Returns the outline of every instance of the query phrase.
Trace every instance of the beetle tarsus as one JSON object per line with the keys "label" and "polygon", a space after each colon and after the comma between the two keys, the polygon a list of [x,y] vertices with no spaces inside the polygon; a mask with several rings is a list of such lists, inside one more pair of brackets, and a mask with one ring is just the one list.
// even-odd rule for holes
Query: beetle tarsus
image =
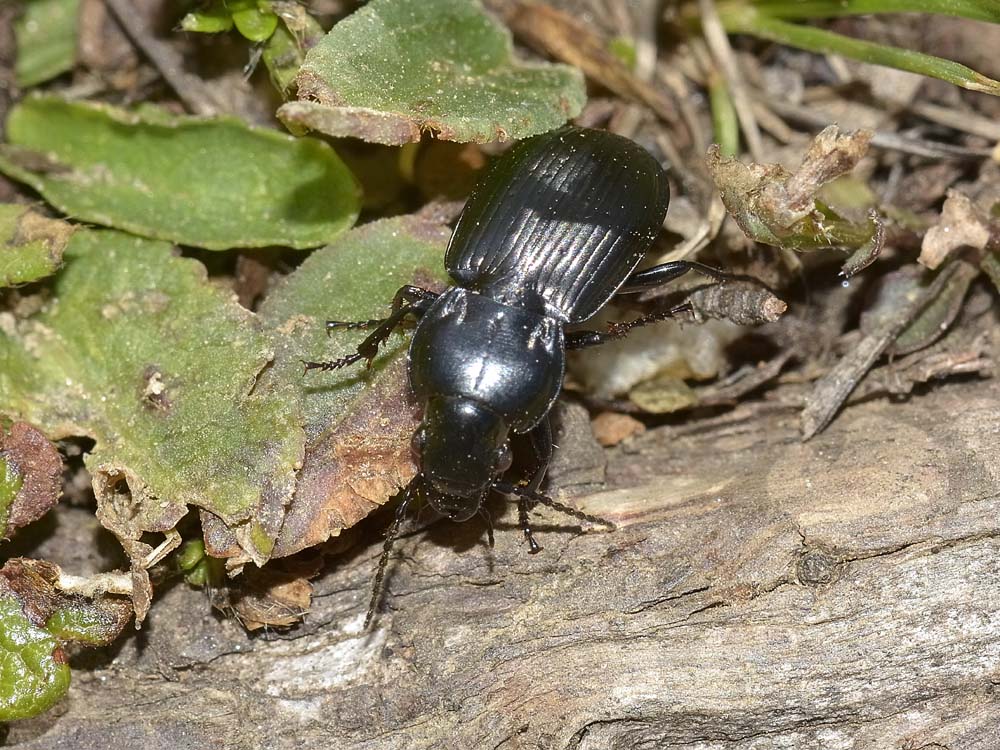
{"label": "beetle tarsus", "polygon": [[610,323],[608,327],[608,333],[617,338],[624,338],[632,329],[676,317],[682,313],[691,312],[693,308],[689,302],[685,302],[666,310],[649,313],[631,321],[617,322]]}
{"label": "beetle tarsus", "polygon": [[358,353],[354,353],[336,360],[319,362],[315,362],[302,360],[304,367],[304,374],[312,370],[330,371],[342,368],[354,363],[361,359],[365,355]]}
{"label": "beetle tarsus", "polygon": [[519,497],[518,503],[519,523],[529,547],[529,554],[536,554],[543,549],[537,542],[534,537],[530,524],[529,518],[530,504],[528,499],[524,497]]}
{"label": "beetle tarsus", "polygon": [[631,321],[613,322],[608,324],[608,330],[604,332],[586,330],[566,333],[566,349],[580,349],[600,345],[626,337],[632,329],[675,317],[682,313],[689,312],[693,309],[690,303],[686,302],[668,309],[647,314]]}
{"label": "beetle tarsus", "polygon": [[306,362],[306,371],[311,369],[334,370],[353,364],[363,358],[366,362],[366,369],[371,369],[374,360],[377,356],[380,347],[403,321],[407,315],[421,316],[438,295],[418,287],[404,286],[396,293],[393,303],[393,313],[387,318],[362,321],[326,321],[326,328],[328,335],[333,330],[342,330],[363,329],[375,326],[375,330],[371,333],[358,345],[355,353],[333,361],[316,363]]}
{"label": "beetle tarsus", "polygon": [[519,499],[525,499],[535,503],[539,503],[577,519],[604,526],[611,530],[616,528],[613,522],[598,516],[590,514],[555,500],[549,496],[531,490],[525,486],[499,482],[495,486],[496,490],[502,493],[516,495]]}

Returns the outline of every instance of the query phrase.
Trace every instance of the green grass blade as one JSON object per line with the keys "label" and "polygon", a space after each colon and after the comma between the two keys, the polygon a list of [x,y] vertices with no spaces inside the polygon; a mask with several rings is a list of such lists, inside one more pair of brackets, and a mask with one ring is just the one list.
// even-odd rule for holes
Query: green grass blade
{"label": "green grass blade", "polygon": [[1000,3],[995,0],[770,0],[756,0],[752,5],[762,14],[786,20],[803,20],[865,14],[906,13],[924,13],[953,16],[996,23],[1000,23]]}
{"label": "green grass blade", "polygon": [[715,141],[719,144],[721,153],[725,156],[730,157],[735,156],[739,150],[739,123],[735,107],[727,85],[721,75],[715,74],[710,76],[708,87],[713,124],[713,130]]}
{"label": "green grass blade", "polygon": [[750,8],[738,9],[729,8],[725,14],[720,13],[725,29],[731,33],[743,33],[813,52],[839,55],[864,62],[891,67],[943,80],[967,89],[1000,96],[1000,82],[985,76],[957,62],[918,52],[855,39],[823,29],[790,23],[763,15]]}

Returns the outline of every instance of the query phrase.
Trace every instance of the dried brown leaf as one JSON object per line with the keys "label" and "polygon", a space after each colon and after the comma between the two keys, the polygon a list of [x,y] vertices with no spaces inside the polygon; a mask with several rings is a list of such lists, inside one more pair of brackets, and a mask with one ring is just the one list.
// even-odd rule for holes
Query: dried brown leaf
{"label": "dried brown leaf", "polygon": [[288,627],[297,623],[309,611],[313,588],[308,580],[319,574],[322,567],[322,557],[317,557],[310,561],[283,561],[271,564],[263,569],[251,567],[246,570],[240,581],[239,592],[231,599],[231,605],[241,623],[250,631],[268,627]]}
{"label": "dried brown leaf", "polygon": [[643,432],[647,429],[642,422],[629,415],[615,412],[602,412],[593,419],[591,426],[594,436],[603,447],[613,447],[633,436]]}
{"label": "dried brown leaf", "polygon": [[62,489],[62,459],[57,449],[41,432],[31,425],[23,422],[15,422],[8,431],[0,430],[0,461],[5,463],[8,477],[13,475],[19,478],[20,487],[8,508],[0,507],[0,527],[0,538],[6,538],[17,529],[40,518],[57,503]]}
{"label": "dried brown leaf", "polygon": [[829,372],[816,382],[811,392],[806,398],[801,417],[803,440],[808,440],[828,425],[860,381],[901,332],[909,326],[933,303],[960,268],[959,264],[950,264],[941,270],[928,285],[902,290],[896,303],[886,306],[883,315],[873,322],[872,328]]}
{"label": "dried brown leaf", "polygon": [[58,566],[50,562],[25,558],[14,558],[7,561],[0,570],[0,594],[11,594],[17,598],[26,617],[36,627],[45,628],[60,640],[79,642],[92,646],[107,645],[119,635],[132,615],[132,606],[127,598],[107,595],[100,591],[95,591],[89,597],[68,591],[64,581],[66,577]]}
{"label": "dried brown leaf", "polygon": [[320,543],[358,522],[408,483],[417,470],[410,448],[410,439],[419,425],[418,407],[412,400],[405,372],[405,361],[399,360],[390,366],[364,394],[364,401],[356,404],[346,418],[308,449],[292,501],[287,513],[273,553],[273,557],[283,557]]}
{"label": "dried brown leaf", "polygon": [[950,190],[943,206],[940,219],[936,225],[927,231],[923,239],[919,262],[929,269],[936,269],[955,251],[963,246],[983,250],[991,239],[991,229],[990,222],[968,197],[954,190]]}
{"label": "dried brown leaf", "polygon": [[519,38],[533,48],[580,69],[589,78],[622,97],[646,105],[667,123],[676,124],[679,119],[677,109],[671,99],[664,93],[638,77],[611,51],[608,41],[593,31],[593,26],[563,11],[545,4],[519,0],[490,3],[498,7],[504,20]]}
{"label": "dried brown leaf", "polygon": [[[923,310],[895,339],[886,349],[886,353],[893,356],[902,356],[926,347],[942,336],[949,328],[961,310],[963,301],[972,282],[978,274],[978,270],[970,264],[962,261],[956,261],[957,270],[949,278],[935,298]],[[861,316],[860,327],[863,334],[868,335],[886,319],[894,314],[894,310],[905,303],[908,296],[918,292],[930,283],[924,270],[912,265],[890,273],[880,279],[874,302]]]}

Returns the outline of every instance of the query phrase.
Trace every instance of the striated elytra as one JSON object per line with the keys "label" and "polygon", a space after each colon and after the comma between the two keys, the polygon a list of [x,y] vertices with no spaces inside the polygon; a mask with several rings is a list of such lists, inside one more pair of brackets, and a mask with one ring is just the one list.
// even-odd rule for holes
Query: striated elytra
{"label": "striated elytra", "polygon": [[[373,589],[365,626],[373,617],[390,550],[410,503],[420,495],[439,513],[457,522],[480,513],[490,523],[481,506],[490,491],[517,496],[520,524],[532,553],[541,550],[532,534],[528,513],[539,502],[579,519],[610,526],[608,522],[557,502],[538,491],[554,449],[548,414],[562,387],[566,350],[598,345],[626,335],[632,328],[670,317],[689,308],[683,305],[610,326],[606,331],[565,331],[565,326],[589,320],[616,295],[649,290],[694,269],[720,279],[727,275],[701,264],[677,261],[635,271],[656,237],[668,208],[669,194],[666,173],[650,153],[629,139],[603,131],[569,126],[521,142],[493,163],[468,200],[446,251],[445,267],[455,284],[441,294],[405,285],[395,294],[389,318],[357,322],[327,321],[327,329],[375,328],[352,354],[335,361],[306,363],[306,369],[332,370],[375,357],[381,344],[407,316],[419,319],[408,352],[408,376],[414,394],[424,408],[424,418],[412,441],[421,472],[400,493],[395,519],[388,532]],[[527,434],[534,452],[535,470],[525,482],[504,481],[511,463],[510,434]]]}

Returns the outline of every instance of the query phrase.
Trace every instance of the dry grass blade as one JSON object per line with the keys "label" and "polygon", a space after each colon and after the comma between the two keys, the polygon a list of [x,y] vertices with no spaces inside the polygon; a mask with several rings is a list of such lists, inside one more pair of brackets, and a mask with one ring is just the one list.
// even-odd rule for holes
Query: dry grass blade
{"label": "dry grass blade", "polygon": [[565,13],[549,6],[523,0],[495,0],[491,4],[501,13],[506,23],[519,38],[534,48],[581,69],[587,77],[625,98],[646,105],[668,124],[679,123],[677,108],[668,96],[636,75],[609,50],[607,41],[596,34],[590,27]]}
{"label": "dry grass blade", "polygon": [[894,341],[920,314],[923,310],[933,303],[956,274],[977,274],[978,270],[967,264],[951,264],[940,271],[931,284],[906,295],[905,301],[893,312],[888,314],[863,337],[851,352],[846,355],[823,377],[816,384],[807,398],[801,416],[802,440],[809,440],[827,426],[855,388],[872,366]]}

